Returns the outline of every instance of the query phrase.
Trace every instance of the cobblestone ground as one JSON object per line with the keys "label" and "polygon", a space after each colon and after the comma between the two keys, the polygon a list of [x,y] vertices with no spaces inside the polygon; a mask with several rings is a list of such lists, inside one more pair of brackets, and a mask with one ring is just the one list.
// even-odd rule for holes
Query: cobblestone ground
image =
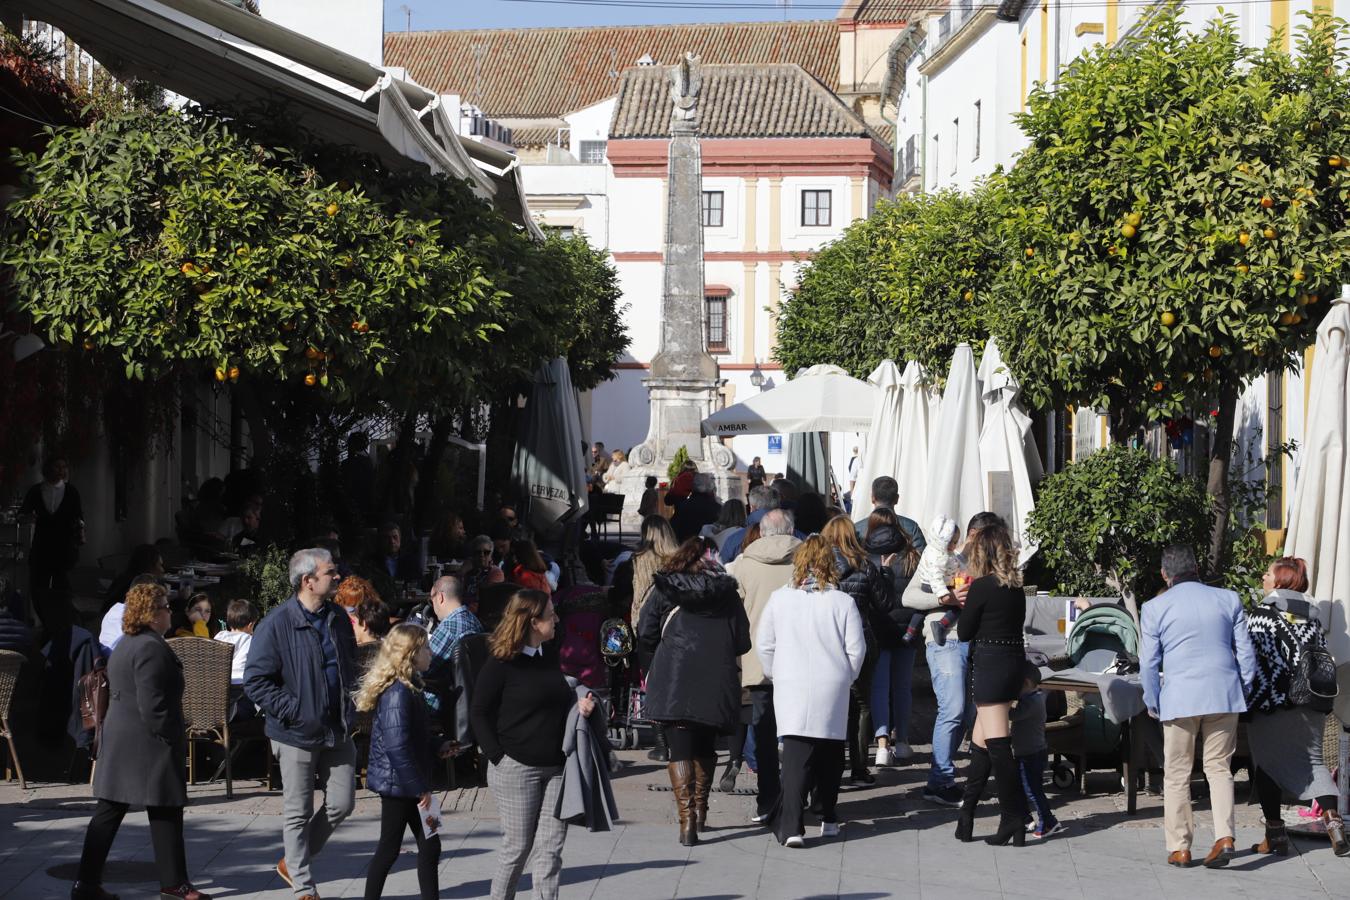
{"label": "cobblestone ground", "polygon": [[[907,765],[879,770],[876,786],[841,795],[840,814],[846,822],[840,837],[822,841],[811,836],[804,851],[783,849],[761,827],[747,824],[754,799],[746,793],[712,795],[709,832],[695,849],[679,846],[670,792],[648,789],[666,783],[665,772],[637,752],[620,753],[626,766],[614,782],[623,821],[608,834],[571,829],[565,851],[562,896],[569,898],[795,898],[804,897],[1081,898],[1318,898],[1350,896],[1350,858],[1336,859],[1322,836],[1295,837],[1295,855],[1282,859],[1242,854],[1228,870],[1178,870],[1166,867],[1159,801],[1145,794],[1135,815],[1126,814],[1117,778],[1109,771],[1092,775],[1089,796],[1051,791],[1068,832],[1020,849],[956,843],[951,837],[955,811],[926,805],[920,797],[927,761],[926,747],[916,747],[917,757]],[[222,784],[195,786],[187,820],[189,866],[198,885],[218,897],[286,899],[290,894],[272,869],[280,853],[281,798],[254,781],[236,781],[234,799],[226,800]],[[24,792],[11,782],[0,788],[0,897],[13,898],[67,897],[91,805],[87,785],[33,784]],[[465,789],[445,793],[448,816],[440,874],[443,898],[486,897],[500,837],[495,806],[487,790]],[[315,863],[324,898],[362,896],[366,865],[378,835],[378,799],[361,790],[356,811]],[[109,862],[106,886],[126,898],[153,895],[155,885],[148,831],[143,816],[129,815]],[[395,866],[384,896],[417,897],[414,856],[406,851]],[[1239,806],[1238,847],[1244,850],[1260,839],[1259,813],[1253,805]],[[1200,800],[1196,846],[1202,854],[1212,840],[1206,803]],[[995,806],[985,803],[976,834],[994,831]],[[737,790],[754,787],[754,776],[744,772]],[[1239,802],[1247,795],[1246,775],[1239,775]]]}

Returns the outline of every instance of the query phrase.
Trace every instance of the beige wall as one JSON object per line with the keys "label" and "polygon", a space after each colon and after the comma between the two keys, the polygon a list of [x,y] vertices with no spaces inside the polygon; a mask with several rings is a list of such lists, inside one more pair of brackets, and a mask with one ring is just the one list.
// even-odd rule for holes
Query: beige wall
{"label": "beige wall", "polygon": [[840,93],[846,93],[857,90],[863,86],[878,89],[885,76],[887,51],[891,43],[902,29],[895,27],[840,32],[839,51]]}

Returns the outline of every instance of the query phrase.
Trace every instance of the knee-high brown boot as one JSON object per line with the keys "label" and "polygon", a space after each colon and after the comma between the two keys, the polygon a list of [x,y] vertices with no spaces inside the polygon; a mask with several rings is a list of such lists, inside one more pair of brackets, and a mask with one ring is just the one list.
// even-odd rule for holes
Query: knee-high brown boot
{"label": "knee-high brown boot", "polygon": [[716,756],[695,758],[694,763],[695,768],[694,777],[694,793],[695,827],[701,833],[707,826],[708,803],[713,779],[716,769]]}
{"label": "knee-high brown boot", "polygon": [[679,823],[680,844],[691,847],[697,843],[696,815],[694,801],[694,791],[695,767],[693,762],[689,760],[668,762],[668,770],[674,795]]}

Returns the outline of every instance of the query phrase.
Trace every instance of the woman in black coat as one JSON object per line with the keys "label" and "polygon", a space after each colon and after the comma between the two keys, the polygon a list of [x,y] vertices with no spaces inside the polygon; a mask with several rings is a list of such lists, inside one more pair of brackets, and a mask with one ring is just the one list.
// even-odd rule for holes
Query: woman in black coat
{"label": "woman in black coat", "polygon": [[181,663],[162,637],[172,624],[167,590],[158,584],[141,584],[128,591],[123,619],[123,637],[108,662],[109,701],[92,788],[98,804],[87,830],[72,900],[117,900],[101,887],[103,869],[122,820],[131,805],[146,807],[163,897],[209,900],[209,896],[195,889],[188,880],[183,833],[183,809],[187,800],[185,780],[186,742],[182,706],[184,680]]}
{"label": "woman in black coat", "polygon": [[704,538],[686,540],[655,577],[650,598],[643,606],[638,629],[638,649],[647,677],[647,710],[649,717],[664,724],[669,750],[668,770],[680,820],[680,840],[686,847],[697,843],[698,830],[706,825],[707,803],[716,763],[715,736],[732,732],[739,725],[741,698],[739,657],[751,649],[750,625],[734,579],[720,569]]}
{"label": "woman in black coat", "polygon": [[901,626],[906,619],[893,589],[894,579],[889,565],[893,557],[885,557],[881,566],[875,565],[864,551],[852,522],[847,516],[839,515],[830,520],[820,534],[832,548],[840,578],[838,588],[853,599],[862,617],[867,650],[862,670],[850,693],[847,744],[851,759],[848,783],[854,788],[875,783],[875,778],[868,769],[868,751],[873,735],[871,708],[872,683],[879,652],[877,626]]}

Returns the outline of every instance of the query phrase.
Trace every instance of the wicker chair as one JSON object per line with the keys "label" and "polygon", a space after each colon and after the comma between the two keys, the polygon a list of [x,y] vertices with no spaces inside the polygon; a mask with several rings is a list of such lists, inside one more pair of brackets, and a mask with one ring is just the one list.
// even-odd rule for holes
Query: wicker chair
{"label": "wicker chair", "polygon": [[[7,650],[0,652],[0,735],[6,739],[13,768],[17,774],[21,789],[26,789],[26,781],[17,752],[12,729],[9,719],[10,711],[20,671],[26,659],[23,654]],[[6,779],[10,779],[10,771],[6,769]]]}
{"label": "wicker chair", "polygon": [[231,668],[234,646],[228,643],[199,637],[172,638],[167,641],[183,665],[185,686],[183,709],[188,745],[188,782],[196,784],[196,742],[203,740],[223,745],[226,753],[225,772],[227,798],[232,798],[232,749],[229,723]]}

